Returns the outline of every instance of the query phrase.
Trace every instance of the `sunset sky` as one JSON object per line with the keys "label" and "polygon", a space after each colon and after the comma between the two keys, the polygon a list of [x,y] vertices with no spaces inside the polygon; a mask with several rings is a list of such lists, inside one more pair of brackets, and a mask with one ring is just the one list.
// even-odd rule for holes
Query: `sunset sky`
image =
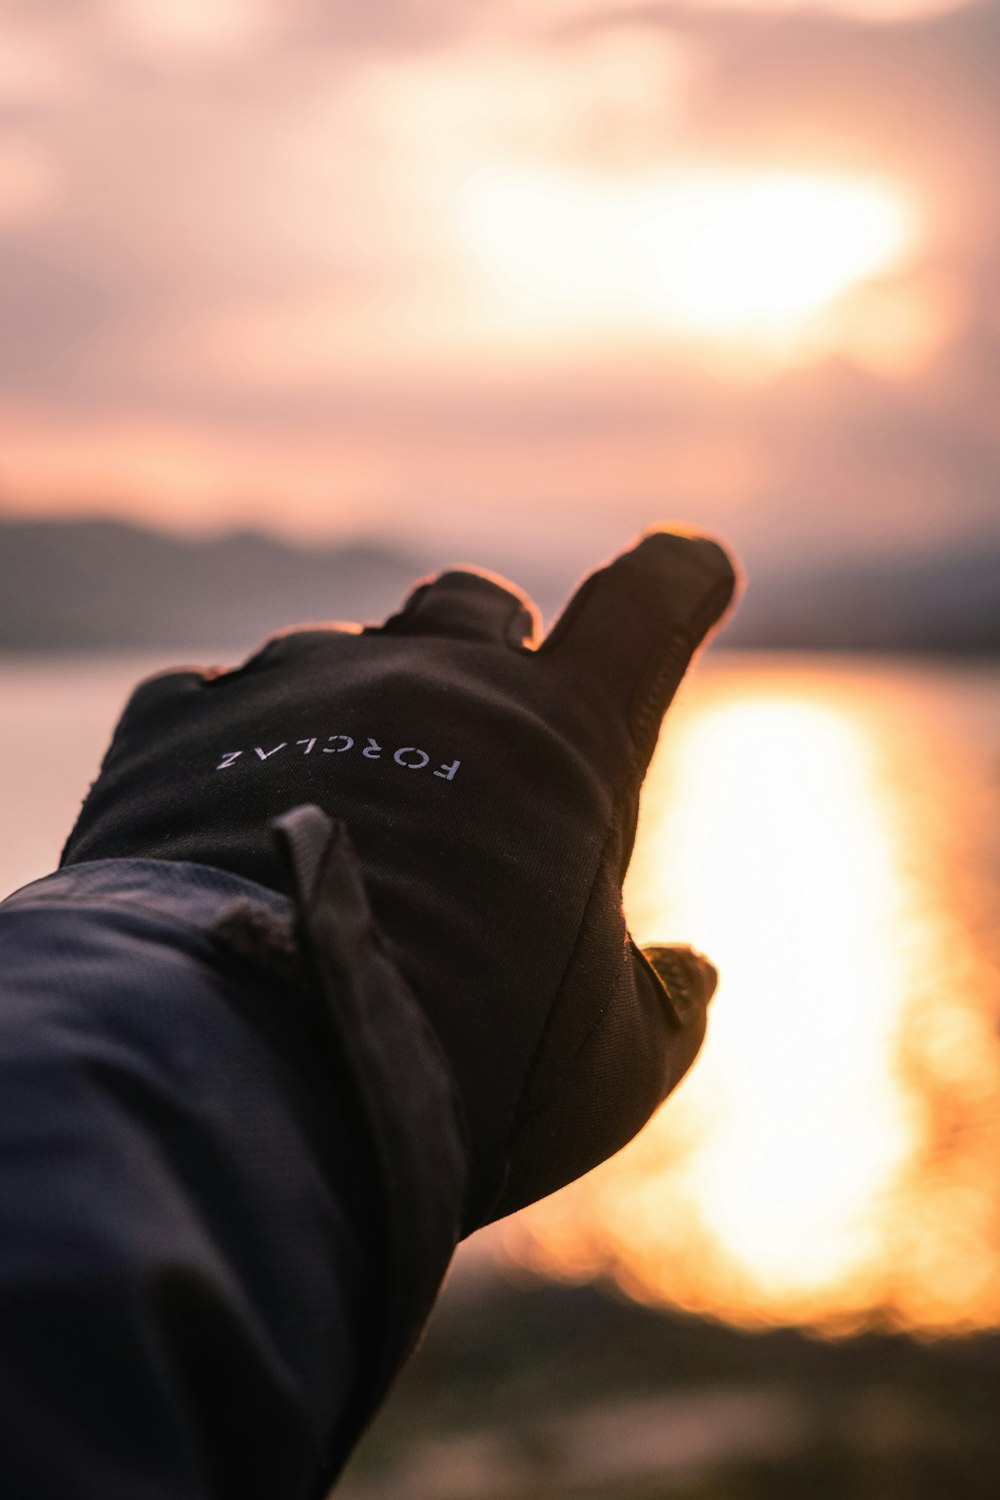
{"label": "sunset sky", "polygon": [[526,551],[582,567],[645,524],[673,516],[723,532],[750,561],[926,550],[1000,536],[1000,204],[999,3],[949,7],[926,0],[845,0],[844,4],[632,5],[596,0],[6,0],[0,19],[0,511],[114,513],[192,530],[259,525],[301,537],[380,536],[456,558],[514,565]]}

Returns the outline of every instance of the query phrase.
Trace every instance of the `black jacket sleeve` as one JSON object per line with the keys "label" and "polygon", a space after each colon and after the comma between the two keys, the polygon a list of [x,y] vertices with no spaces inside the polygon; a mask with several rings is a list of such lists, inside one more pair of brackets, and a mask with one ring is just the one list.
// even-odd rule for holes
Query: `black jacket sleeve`
{"label": "black jacket sleeve", "polygon": [[79,864],[29,886],[0,905],[0,1406],[0,1465],[6,1493],[64,1499],[316,1500],[327,1492],[422,1327],[460,1232],[468,1169],[454,1085],[430,1029],[377,938],[345,832],[313,808],[285,814],[275,832],[290,872],[291,898],[224,871],[185,862],[110,860]]}

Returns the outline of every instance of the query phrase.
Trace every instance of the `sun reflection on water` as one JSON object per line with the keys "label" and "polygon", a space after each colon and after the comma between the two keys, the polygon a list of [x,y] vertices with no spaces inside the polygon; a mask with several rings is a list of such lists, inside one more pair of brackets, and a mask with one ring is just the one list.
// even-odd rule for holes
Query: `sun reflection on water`
{"label": "sun reflection on water", "polygon": [[515,1257],[569,1277],[610,1270],[630,1292],[743,1321],[794,1319],[833,1329],[876,1318],[934,1330],[1000,1322],[1000,1061],[993,1031],[998,985],[986,951],[970,939],[974,901],[949,838],[961,822],[949,800],[970,796],[970,778],[948,777],[948,743],[892,679],[863,673],[766,667],[715,674],[680,708],[650,778],[625,902],[638,940],[686,939],[710,954],[723,973],[704,1053],[694,1073],[634,1145],[612,1162],[512,1223],[506,1239]]}

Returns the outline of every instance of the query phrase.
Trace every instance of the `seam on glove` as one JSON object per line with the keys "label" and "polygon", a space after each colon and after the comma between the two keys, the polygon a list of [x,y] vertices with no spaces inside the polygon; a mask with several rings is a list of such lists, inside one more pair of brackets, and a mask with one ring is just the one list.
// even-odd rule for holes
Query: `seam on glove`
{"label": "seam on glove", "polygon": [[[529,1097],[545,1055],[546,1045],[559,1002],[572,975],[582,934],[586,927],[600,878],[610,854],[611,845],[618,830],[617,820],[613,819],[606,835],[587,896],[569,955],[548,1007],[533,1060],[521,1088],[511,1117],[512,1124],[505,1141],[506,1148],[524,1122],[534,1117],[542,1107],[526,1112],[526,1101]],[[573,1053],[556,1067],[553,1078],[561,1080],[564,1075],[571,1070],[576,1057],[599,1026],[607,1013],[607,1005],[603,1005],[596,1018],[590,1025],[574,1049]]]}

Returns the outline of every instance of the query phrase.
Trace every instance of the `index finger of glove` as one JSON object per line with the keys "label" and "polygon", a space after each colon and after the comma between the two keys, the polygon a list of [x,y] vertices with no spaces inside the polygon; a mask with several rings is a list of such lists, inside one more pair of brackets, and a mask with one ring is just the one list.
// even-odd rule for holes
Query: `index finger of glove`
{"label": "index finger of glove", "polygon": [[540,650],[562,672],[589,690],[589,697],[624,714],[633,733],[642,739],[652,723],[656,729],[699,644],[727,610],[736,589],[736,573],[730,558],[719,544],[707,537],[658,531],[648,534],[635,546],[586,579],[567,606]]}

